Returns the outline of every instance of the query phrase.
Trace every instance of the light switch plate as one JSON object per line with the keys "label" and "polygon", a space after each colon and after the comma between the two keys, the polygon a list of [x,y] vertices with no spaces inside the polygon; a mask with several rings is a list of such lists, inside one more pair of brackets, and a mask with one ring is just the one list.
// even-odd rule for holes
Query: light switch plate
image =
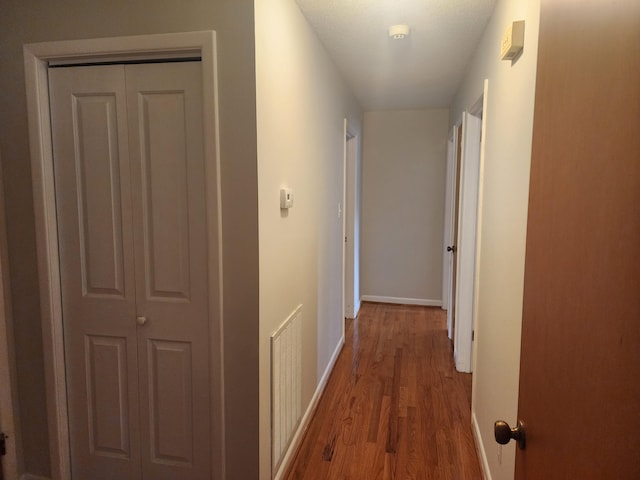
{"label": "light switch plate", "polygon": [[291,188],[280,188],[280,209],[290,209],[293,205],[293,192]]}

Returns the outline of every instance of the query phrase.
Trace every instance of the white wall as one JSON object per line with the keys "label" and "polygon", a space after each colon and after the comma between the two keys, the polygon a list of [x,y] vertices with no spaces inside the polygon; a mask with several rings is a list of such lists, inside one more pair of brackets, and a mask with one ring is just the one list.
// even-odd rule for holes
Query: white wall
{"label": "white wall", "polygon": [[[270,474],[270,400],[269,336],[299,304],[303,305],[303,327],[302,400],[305,411],[342,337],[342,218],[338,218],[338,207],[343,195],[343,165],[344,117],[348,118],[350,131],[360,134],[361,113],[358,105],[338,75],[335,67],[293,0],[262,0],[255,3],[259,213],[260,328],[260,479],[267,479]],[[294,206],[285,214],[279,207],[279,188],[285,184],[294,190]]]}
{"label": "white wall", "polygon": [[[540,0],[498,0],[495,10],[453,103],[451,113],[452,123],[481,96],[484,78],[489,79],[488,104],[484,114],[486,119],[484,173],[482,191],[477,311],[472,413],[478,429],[490,476],[494,480],[512,479],[514,474],[515,442],[503,447],[501,464],[498,458],[498,447],[493,437],[493,422],[500,419],[516,424],[519,378],[520,344],[527,213],[539,18]],[[525,19],[525,46],[522,56],[514,63],[499,60],[500,39],[509,22]]]}
{"label": "white wall", "polygon": [[411,299],[424,304],[440,305],[442,298],[442,262],[445,178],[449,111],[445,109],[382,111],[366,112],[364,117],[362,183],[361,291],[363,299],[376,300]]}

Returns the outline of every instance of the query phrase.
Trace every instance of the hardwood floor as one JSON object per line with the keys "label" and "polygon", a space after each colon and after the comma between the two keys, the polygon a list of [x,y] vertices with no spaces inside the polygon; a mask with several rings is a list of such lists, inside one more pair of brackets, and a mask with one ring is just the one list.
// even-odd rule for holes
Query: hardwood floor
{"label": "hardwood floor", "polygon": [[340,479],[363,480],[445,479],[450,480],[482,479],[472,436],[470,414],[471,375],[456,372],[452,361],[452,348],[446,334],[446,313],[436,308],[364,303],[356,320],[347,321],[346,343],[287,475],[286,480],[323,480]]}

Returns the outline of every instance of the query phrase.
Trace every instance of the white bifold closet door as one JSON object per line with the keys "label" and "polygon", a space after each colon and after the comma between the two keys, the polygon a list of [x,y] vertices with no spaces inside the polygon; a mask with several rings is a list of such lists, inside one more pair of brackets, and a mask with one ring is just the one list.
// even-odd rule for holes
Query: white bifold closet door
{"label": "white bifold closet door", "polygon": [[74,480],[150,479],[194,480],[211,478],[211,444],[207,245],[203,140],[201,66],[199,62],[114,65],[53,68],[49,70],[64,331],[72,473]]}

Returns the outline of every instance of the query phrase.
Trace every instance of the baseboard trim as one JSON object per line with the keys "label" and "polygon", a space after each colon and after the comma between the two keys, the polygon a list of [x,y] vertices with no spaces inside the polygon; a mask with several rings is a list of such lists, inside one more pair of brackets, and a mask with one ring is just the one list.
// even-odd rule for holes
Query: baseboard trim
{"label": "baseboard trim", "polygon": [[50,478],[46,477],[39,476],[31,474],[23,474],[20,476],[20,480],[51,480]]}
{"label": "baseboard trim", "polygon": [[384,296],[368,295],[363,295],[361,299],[362,301],[366,301],[382,303],[409,305],[429,306],[438,307],[442,307],[442,300],[424,299],[411,298],[395,297]]}
{"label": "baseboard trim", "polygon": [[479,427],[476,416],[474,412],[472,412],[472,428],[475,444],[476,451],[481,468],[483,477],[484,480],[492,480],[486,454],[486,450],[483,443]]}
{"label": "baseboard trim", "polygon": [[330,375],[334,367],[340,353],[345,343],[344,335],[339,341],[322,376],[314,394],[303,416],[291,442],[282,460],[278,469],[273,476],[273,480],[281,480],[287,472],[304,437],[304,435],[311,420],[326,386]]}

